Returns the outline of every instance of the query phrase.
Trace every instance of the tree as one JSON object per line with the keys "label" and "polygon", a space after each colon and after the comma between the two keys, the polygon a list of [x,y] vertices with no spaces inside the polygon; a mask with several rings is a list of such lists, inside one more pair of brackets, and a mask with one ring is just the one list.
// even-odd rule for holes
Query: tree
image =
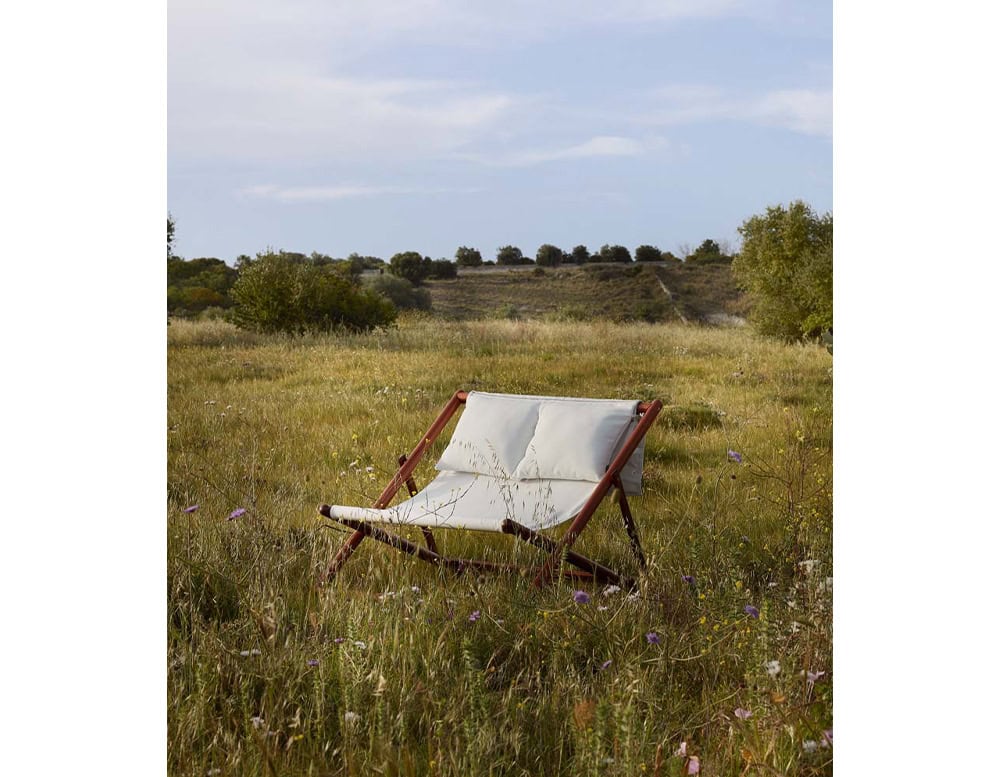
{"label": "tree", "polygon": [[718,242],[711,239],[706,239],[691,253],[686,256],[686,261],[717,262],[728,262],[732,258],[723,252]]}
{"label": "tree", "polygon": [[819,216],[803,201],[794,201],[786,208],[782,206],[768,207],[765,213],[748,218],[738,230],[743,240],[742,249],[733,262],[732,269],[737,280],[748,293],[751,301],[751,320],[761,333],[792,339],[817,336],[833,327],[833,218],[831,212]]}
{"label": "tree", "polygon": [[526,261],[520,249],[511,245],[507,245],[497,249],[496,260],[497,265],[518,265],[533,262],[529,259]]}
{"label": "tree", "polygon": [[431,294],[426,288],[416,288],[406,279],[390,275],[375,275],[367,277],[364,282],[366,286],[376,293],[390,300],[395,307],[400,310],[407,309],[430,310],[431,306]]}
{"label": "tree", "polygon": [[586,246],[581,244],[574,247],[569,255],[574,264],[584,264],[590,260],[590,256],[589,251]]}
{"label": "tree", "polygon": [[397,313],[391,302],[372,291],[360,288],[349,275],[333,266],[301,261],[296,255],[283,252],[266,252],[241,265],[232,293],[235,304],[234,320],[240,327],[257,331],[302,334],[309,332],[326,332],[342,329],[362,331],[392,323]]}
{"label": "tree", "polygon": [[664,258],[659,248],[651,245],[641,245],[635,249],[635,260],[638,262],[650,262],[663,261]]}
{"label": "tree", "polygon": [[683,261],[670,251],[664,251],[661,256],[664,261],[678,262]]}
{"label": "tree", "polygon": [[173,247],[175,240],[175,223],[171,215],[168,212],[167,225],[167,258],[170,259],[173,255]]}
{"label": "tree", "polygon": [[536,264],[540,266],[546,266],[553,267],[557,266],[562,262],[563,256],[563,251],[559,248],[550,244],[543,244],[538,249],[536,253]]}
{"label": "tree", "polygon": [[432,260],[426,256],[423,263],[426,274],[425,278],[430,279],[442,280],[453,279],[457,277],[457,266],[455,263],[443,258],[436,260]]}
{"label": "tree", "polygon": [[423,258],[418,252],[410,251],[395,254],[390,260],[389,273],[404,278],[417,286],[426,278],[429,268],[425,266]]}
{"label": "tree", "polygon": [[606,244],[601,247],[598,255],[601,262],[611,262],[630,263],[632,260],[631,254],[626,247],[619,245],[610,245]]}
{"label": "tree", "polygon": [[478,249],[462,246],[456,250],[455,259],[458,266],[463,267],[468,267],[481,266],[483,263],[482,255]]}

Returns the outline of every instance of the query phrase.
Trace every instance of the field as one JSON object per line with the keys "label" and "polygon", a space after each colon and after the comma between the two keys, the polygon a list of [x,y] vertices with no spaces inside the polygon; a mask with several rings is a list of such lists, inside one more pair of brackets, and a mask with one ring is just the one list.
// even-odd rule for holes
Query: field
{"label": "field", "polygon": [[556,268],[463,268],[457,280],[427,282],[436,315],[450,319],[481,318],[485,316],[506,317],[543,317],[572,320],[591,319],[663,321],[699,320],[716,316],[746,316],[747,299],[738,291],[728,263],[688,262],[671,261],[652,264],[613,264],[567,265]]}
{"label": "field", "polygon": [[[396,329],[371,334],[296,338],[256,336],[219,322],[172,322],[168,330],[168,769],[175,775],[651,775],[832,774],[832,728],[832,358],[822,347],[765,341],[744,328],[717,329],[679,324],[487,320],[450,323],[428,318],[404,318]],[[644,495],[630,500],[650,565],[635,595],[587,587],[590,602],[577,603],[567,582],[536,592],[524,578],[451,576],[373,542],[364,543],[331,586],[318,590],[315,580],[346,535],[317,518],[317,503],[370,504],[394,471],[395,457],[411,448],[456,388],[596,397],[661,398],[668,406],[647,437]],[[636,573],[619,520],[609,504],[601,509],[577,546],[585,554]],[[436,533],[446,553],[473,553],[523,562],[540,560],[533,548],[513,546],[510,537]],[[450,429],[416,472],[417,484],[427,482]]]}

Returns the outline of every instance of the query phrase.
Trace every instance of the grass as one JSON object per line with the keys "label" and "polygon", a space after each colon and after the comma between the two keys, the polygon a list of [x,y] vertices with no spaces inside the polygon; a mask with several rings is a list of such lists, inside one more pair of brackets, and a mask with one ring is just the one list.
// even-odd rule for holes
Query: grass
{"label": "grass", "polygon": [[[393,330],[364,335],[294,338],[252,336],[221,322],[173,322],[168,330],[168,737],[170,774],[297,775],[679,775],[698,757],[703,774],[831,774],[833,749],[818,745],[832,725],[831,358],[822,347],[766,342],[745,330],[602,322],[469,321],[452,324],[410,317]],[[316,518],[318,502],[369,504],[453,391],[460,387],[504,392],[663,399],[669,406],[647,437],[644,494],[631,500],[650,566],[635,597],[588,588],[590,603],[577,604],[567,583],[536,593],[522,578],[451,576],[371,542],[364,544],[328,590],[312,585],[345,536]],[[581,552],[636,573],[618,518],[607,504],[578,543]],[[536,562],[538,552],[500,536],[437,532],[443,551]],[[450,429],[415,473],[418,484],[427,482]]]}
{"label": "grass", "polygon": [[[427,282],[435,314],[451,320],[478,319],[487,314],[497,318],[544,318],[567,320],[605,319],[620,321],[679,321],[681,317],[698,320],[713,314],[746,315],[746,300],[737,289],[728,264],[664,262],[654,264],[561,266],[557,268],[463,270],[457,280]],[[671,291],[672,300],[664,293],[661,283]]]}

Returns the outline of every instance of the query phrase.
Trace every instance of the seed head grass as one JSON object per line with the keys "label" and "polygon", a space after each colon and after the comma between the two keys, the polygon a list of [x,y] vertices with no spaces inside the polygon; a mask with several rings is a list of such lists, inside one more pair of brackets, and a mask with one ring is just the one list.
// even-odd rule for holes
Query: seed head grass
{"label": "seed head grass", "polygon": [[[174,321],[168,329],[168,768],[171,774],[639,775],[775,773],[832,774],[832,362],[825,348],[764,341],[745,330],[602,322],[472,321],[447,324],[424,317],[403,318],[395,329],[359,335],[290,337],[249,335],[222,322]],[[373,541],[364,542],[329,587],[314,584],[347,535],[316,514],[317,503],[369,505],[457,388],[500,392],[662,400],[669,408],[696,408],[719,423],[655,423],[647,438],[643,496],[629,498],[650,568],[639,571],[614,504],[606,500],[576,548],[640,581],[637,592],[561,581],[539,592],[524,577],[446,573]],[[440,530],[434,535],[442,552],[531,565],[542,562],[541,551],[503,535]],[[454,420],[414,472],[418,486],[429,482]]]}

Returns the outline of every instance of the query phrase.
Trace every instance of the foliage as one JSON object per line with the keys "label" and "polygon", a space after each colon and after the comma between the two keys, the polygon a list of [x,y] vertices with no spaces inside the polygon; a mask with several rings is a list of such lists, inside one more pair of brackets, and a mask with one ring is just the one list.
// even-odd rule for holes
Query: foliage
{"label": "foliage", "polygon": [[598,253],[598,261],[603,262],[609,262],[628,263],[632,261],[632,257],[629,251],[626,247],[619,245],[612,245],[604,244]]}
{"label": "foliage", "polygon": [[173,248],[175,240],[175,222],[171,215],[168,212],[167,225],[167,258],[170,259],[173,255]]}
{"label": "foliage", "polygon": [[662,252],[662,259],[666,261],[673,262],[681,262],[682,260],[673,253],[669,251]]}
{"label": "foliage", "polygon": [[692,252],[686,256],[686,261],[715,262],[731,262],[733,257],[724,253],[719,243],[711,239],[706,239]]}
{"label": "foliage", "polygon": [[406,279],[389,274],[367,276],[363,281],[366,287],[389,300],[399,310],[408,309],[431,310],[431,295],[427,289],[415,287]]}
{"label": "foliage", "polygon": [[761,333],[789,339],[817,336],[833,327],[833,218],[831,212],[819,216],[803,201],[794,201],[786,208],[782,206],[768,207],[765,213],[748,218],[739,229],[744,244],[733,264],[733,273],[749,294],[752,306],[750,319]]}
{"label": "foliage", "polygon": [[174,256],[167,259],[167,303],[168,313],[175,316],[183,316],[195,314],[209,307],[218,307],[229,308],[233,303],[230,292],[239,272],[218,258],[200,258],[187,260]]}
{"label": "foliage", "polygon": [[536,264],[541,267],[547,266],[552,267],[558,266],[563,260],[564,255],[562,250],[556,246],[549,244],[543,244],[537,249],[536,256]]}
{"label": "foliage", "polygon": [[496,265],[513,265],[532,264],[533,260],[524,256],[522,252],[517,246],[507,245],[497,249],[496,260]]}
{"label": "foliage", "polygon": [[413,251],[396,253],[390,258],[389,272],[408,281],[418,287],[426,277],[429,269],[420,253]]}
{"label": "foliage", "polygon": [[483,263],[482,255],[478,249],[464,246],[460,246],[456,251],[455,258],[457,265],[461,267],[472,267],[481,266]]}
{"label": "foliage", "polygon": [[635,261],[640,262],[654,262],[663,261],[664,257],[659,248],[651,245],[641,245],[636,248],[635,253]]}
{"label": "foliage", "polygon": [[370,290],[361,289],[349,274],[336,265],[318,264],[299,255],[282,252],[259,253],[255,259],[242,263],[231,293],[236,304],[233,319],[239,327],[264,333],[279,332],[302,335],[308,332],[327,332],[342,329],[361,331],[393,323],[396,313],[392,303]]}
{"label": "foliage", "polygon": [[576,264],[582,264],[587,263],[590,259],[590,254],[586,245],[581,244],[574,247],[570,253],[570,260]]}
{"label": "foliage", "polygon": [[444,280],[457,278],[457,265],[456,263],[446,259],[431,260],[428,256],[423,259],[426,279]]}

